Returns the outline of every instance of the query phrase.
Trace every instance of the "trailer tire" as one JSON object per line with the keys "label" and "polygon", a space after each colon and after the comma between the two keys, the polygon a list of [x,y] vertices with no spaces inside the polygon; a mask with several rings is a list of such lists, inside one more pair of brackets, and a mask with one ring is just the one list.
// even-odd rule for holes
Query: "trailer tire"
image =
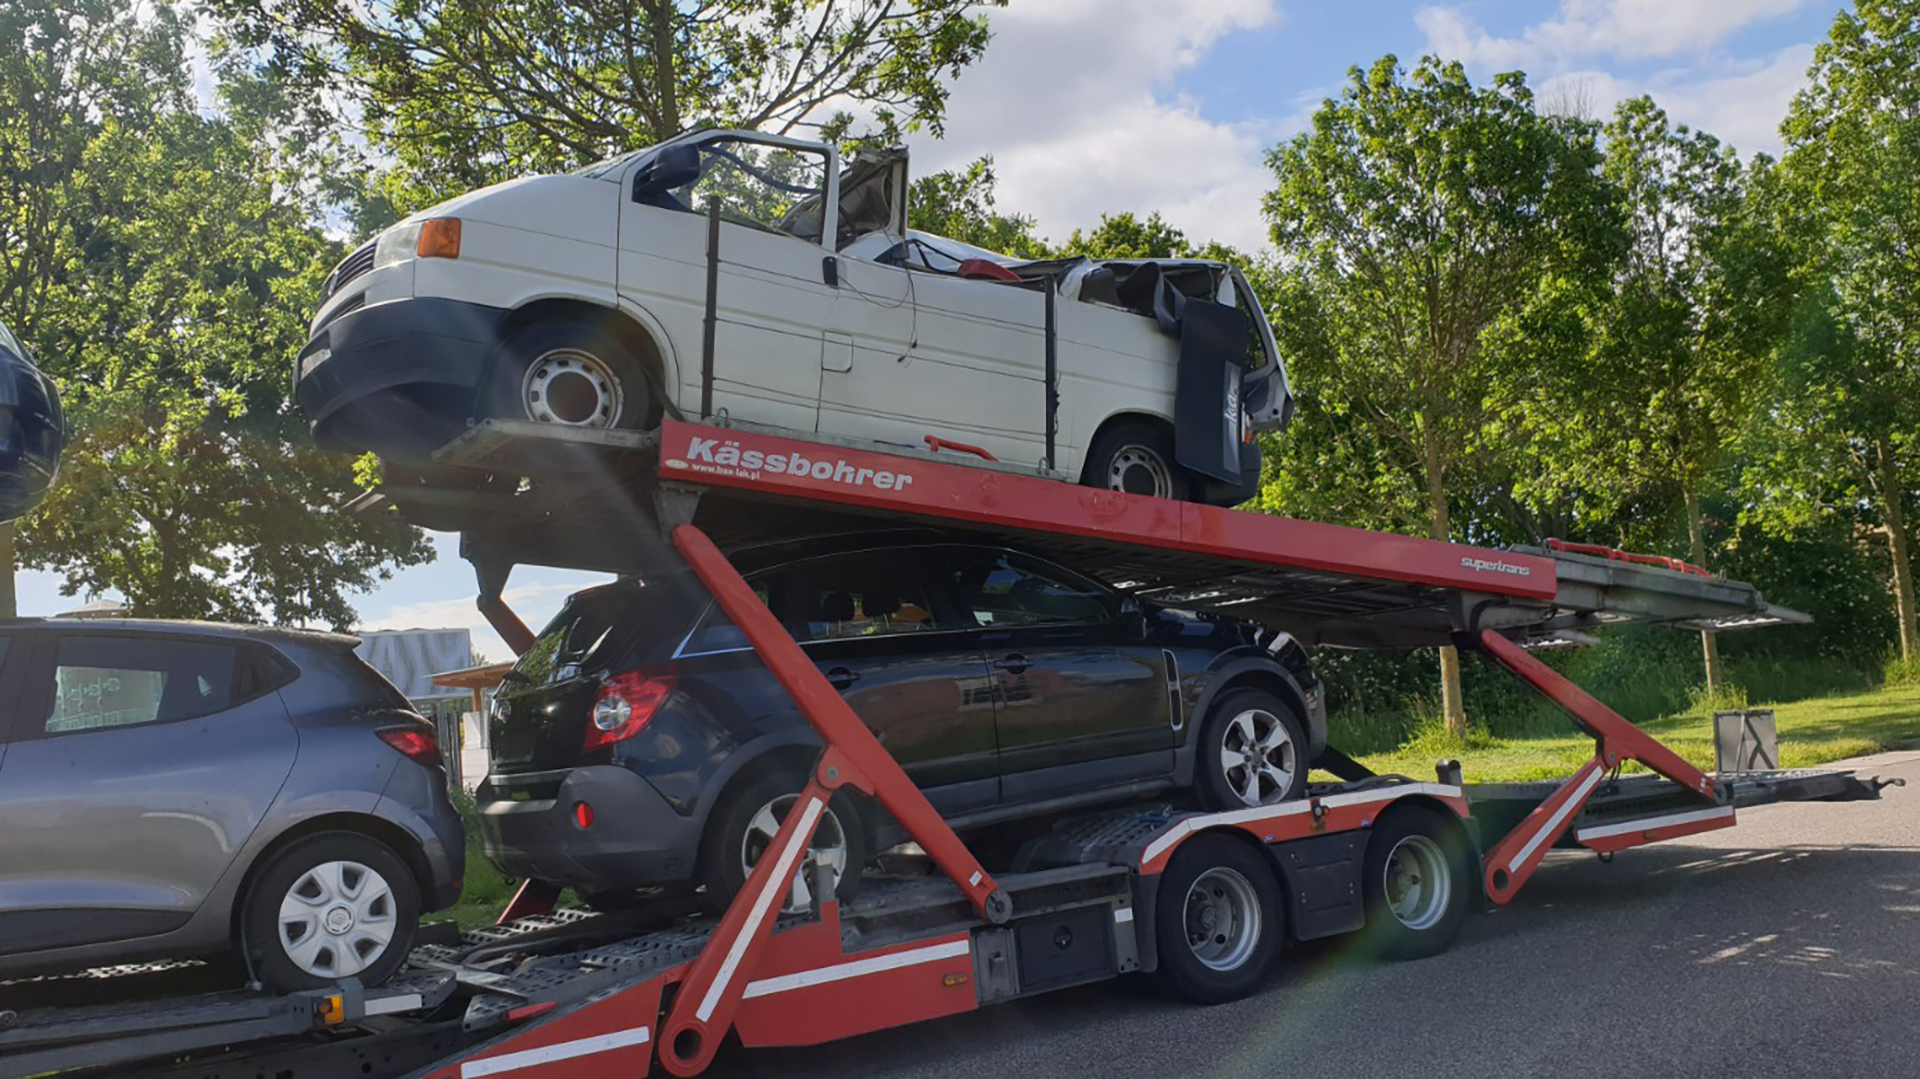
{"label": "trailer tire", "polygon": [[[722,913],[747,881],[749,859],[757,865],[757,855],[750,849],[756,841],[769,844],[773,837],[772,826],[781,822],[807,783],[807,773],[783,767],[762,771],[729,791],[708,821],[701,843],[700,872],[709,904]],[[834,892],[842,903],[856,895],[867,856],[866,836],[861,816],[846,791],[836,791],[821,816],[804,862],[809,866],[821,852],[837,848],[842,865]],[[810,901],[800,906],[789,899],[782,911],[795,914],[811,907]],[[811,878],[806,881],[810,894]]]}
{"label": "trailer tire", "polygon": [[1284,935],[1279,890],[1274,869],[1267,859],[1250,845],[1227,836],[1201,835],[1182,843],[1160,877],[1153,923],[1159,964],[1152,976],[1158,989],[1170,996],[1210,1006],[1246,997],[1263,984],[1278,958]]}
{"label": "trailer tire", "polygon": [[1259,688],[1235,688],[1221,694],[1202,721],[1197,747],[1195,786],[1206,808],[1216,810],[1241,809],[1277,804],[1301,797],[1307,785],[1309,745],[1301,719],[1283,699]]}
{"label": "trailer tire", "polygon": [[1373,952],[1387,959],[1408,960],[1436,955],[1451,945],[1468,914],[1470,900],[1469,861],[1464,834],[1437,812],[1423,807],[1405,806],[1389,811],[1371,830],[1363,866],[1363,888],[1367,910],[1364,934]]}
{"label": "trailer tire", "polygon": [[[247,890],[240,917],[242,947],[254,973],[268,988],[285,993],[329,986],[353,976],[369,987],[385,982],[410,953],[420,911],[419,886],[402,858],[378,840],[354,832],[326,832],[302,838],[272,855]],[[300,943],[317,939],[317,946],[301,950]]]}
{"label": "trailer tire", "polygon": [[550,318],[518,329],[504,342],[485,392],[486,415],[598,429],[643,430],[650,426],[654,405],[641,360],[613,336],[585,323]]}

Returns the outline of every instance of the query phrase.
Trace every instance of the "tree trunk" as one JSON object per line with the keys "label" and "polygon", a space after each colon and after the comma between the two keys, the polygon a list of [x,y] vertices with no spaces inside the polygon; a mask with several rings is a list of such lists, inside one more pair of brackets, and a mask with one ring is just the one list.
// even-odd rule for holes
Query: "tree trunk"
{"label": "tree trunk", "polygon": [[[1699,502],[1696,492],[1690,486],[1684,491],[1685,511],[1690,543],[1689,560],[1696,565],[1706,569],[1707,559]],[[1717,636],[1713,631],[1703,630],[1701,635],[1707,692],[1710,698],[1716,698],[1725,682],[1717,645]]]}
{"label": "tree trunk", "polygon": [[1911,662],[1920,646],[1920,633],[1916,626],[1915,591],[1903,502],[1903,493],[1892,448],[1884,441],[1879,444],[1877,466],[1884,521],[1887,531],[1899,630],[1900,658]]}
{"label": "tree trunk", "polygon": [[18,617],[15,577],[16,569],[16,552],[15,545],[16,529],[13,523],[0,524],[0,619],[12,619]]}
{"label": "tree trunk", "polygon": [[[1437,442],[1430,434],[1425,437],[1424,466],[1431,515],[1430,538],[1443,542],[1450,542],[1450,520],[1444,481],[1444,462]],[[1441,705],[1447,730],[1454,735],[1465,735],[1467,725],[1461,680],[1461,668],[1458,650],[1451,646],[1442,646],[1439,650],[1441,678]]]}
{"label": "tree trunk", "polygon": [[661,141],[682,130],[676,87],[677,81],[674,20],[677,14],[676,5],[668,0],[657,0],[651,5],[649,19],[652,42],[652,61],[653,94],[658,113],[653,141]]}

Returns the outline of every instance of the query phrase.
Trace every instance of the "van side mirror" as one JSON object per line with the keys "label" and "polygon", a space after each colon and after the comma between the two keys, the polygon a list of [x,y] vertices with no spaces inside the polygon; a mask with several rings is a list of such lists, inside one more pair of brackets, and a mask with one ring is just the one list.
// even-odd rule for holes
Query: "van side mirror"
{"label": "van side mirror", "polygon": [[689,145],[669,147],[658,154],[635,174],[633,197],[635,201],[649,201],[668,191],[684,186],[698,179],[700,175],[700,160],[698,147]]}

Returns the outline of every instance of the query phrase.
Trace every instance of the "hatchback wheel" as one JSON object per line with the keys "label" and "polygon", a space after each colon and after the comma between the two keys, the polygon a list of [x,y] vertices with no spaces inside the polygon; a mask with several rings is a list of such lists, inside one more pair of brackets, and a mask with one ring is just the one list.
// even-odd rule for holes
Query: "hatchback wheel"
{"label": "hatchback wheel", "polygon": [[284,992],[328,986],[350,976],[369,986],[383,983],[405,960],[417,926],[420,893],[412,874],[394,853],[378,841],[353,833],[325,833],[302,839],[272,856],[247,892],[241,919],[244,949],[257,977],[269,987]]}
{"label": "hatchback wheel", "polygon": [[[785,770],[765,773],[731,793],[710,820],[703,843],[702,874],[711,904],[723,910],[745,883],[754,866],[767,855],[782,823],[795,805],[806,782],[803,773]],[[855,894],[866,859],[866,844],[858,813],[845,793],[836,793],[821,814],[813,836],[790,883],[781,907],[783,913],[805,913],[815,906],[815,881],[818,870],[825,868],[834,893],[844,902]]]}
{"label": "hatchback wheel", "polygon": [[1292,709],[1272,694],[1259,689],[1230,690],[1215,704],[1202,725],[1198,774],[1200,793],[1211,809],[1230,809],[1272,805],[1299,797],[1305,791],[1308,768],[1308,745],[1301,724]]}

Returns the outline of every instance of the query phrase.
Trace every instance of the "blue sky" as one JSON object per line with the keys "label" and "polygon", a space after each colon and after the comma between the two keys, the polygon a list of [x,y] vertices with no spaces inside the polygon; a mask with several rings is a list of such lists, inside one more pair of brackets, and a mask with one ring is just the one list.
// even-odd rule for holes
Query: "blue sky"
{"label": "blue sky", "polygon": [[[1462,61],[1478,81],[1499,71],[1523,70],[1548,104],[1603,116],[1623,97],[1650,92],[1678,120],[1713,132],[1745,152],[1778,152],[1777,126],[1840,5],[1836,0],[1465,0],[1449,3],[1360,0],[1016,0],[993,16],[995,39],[982,63],[964,72],[952,90],[945,140],[914,142],[915,167],[923,171],[961,165],[985,153],[995,156],[1001,209],[1033,215],[1043,234],[1058,240],[1109,211],[1158,212],[1193,236],[1219,238],[1249,248],[1265,244],[1257,206],[1268,185],[1264,151],[1305,128],[1315,106],[1345,83],[1347,70],[1392,52],[1408,63],[1427,52]],[[497,659],[509,653],[473,611],[473,579],[451,535],[436,535],[437,561],[402,573],[355,601],[367,628],[475,627],[475,647]],[[591,575],[522,568],[508,585],[507,599],[536,626]],[[63,598],[55,574],[26,571],[18,580],[21,613],[48,614],[75,607],[89,597]]]}

